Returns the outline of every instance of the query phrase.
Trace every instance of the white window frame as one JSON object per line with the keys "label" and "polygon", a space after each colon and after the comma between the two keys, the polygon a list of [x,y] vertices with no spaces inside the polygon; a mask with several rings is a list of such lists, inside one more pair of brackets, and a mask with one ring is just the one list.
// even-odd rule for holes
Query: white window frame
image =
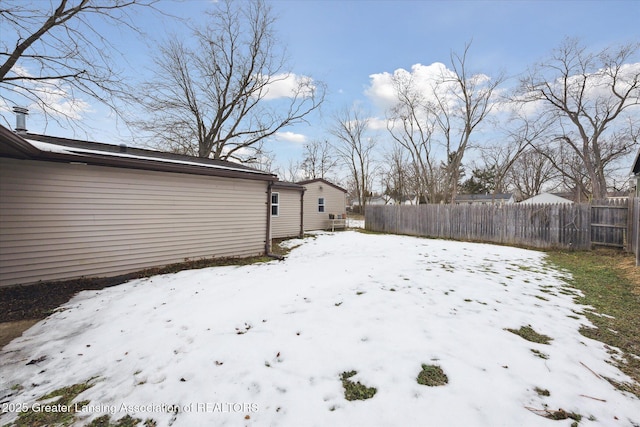
{"label": "white window frame", "polygon": [[326,209],[325,208],[325,199],[324,197],[320,197],[319,199],[318,197],[318,212],[321,213],[325,213]]}
{"label": "white window frame", "polygon": [[[280,205],[279,200],[279,192],[272,192],[271,197],[271,213],[272,217],[278,217],[280,209],[279,210]],[[274,195],[276,200],[274,204],[274,202]],[[276,208],[275,211],[275,215],[274,212],[274,208]]]}

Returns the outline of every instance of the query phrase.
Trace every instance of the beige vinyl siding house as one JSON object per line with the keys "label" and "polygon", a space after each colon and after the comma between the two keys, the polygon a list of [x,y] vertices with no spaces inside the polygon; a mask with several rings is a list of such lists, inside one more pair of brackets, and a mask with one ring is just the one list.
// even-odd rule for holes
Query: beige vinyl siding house
{"label": "beige vinyl siding house", "polygon": [[346,198],[347,194],[346,190],[324,179],[307,180],[298,183],[306,188],[303,205],[304,231],[327,229],[331,227],[329,214],[346,216],[346,207],[347,203]]}
{"label": "beige vinyl siding house", "polygon": [[217,257],[240,257],[265,254],[269,245],[267,188],[277,177],[227,162],[216,162],[171,155],[166,158],[154,158],[158,154],[147,150],[127,149],[118,154],[98,144],[66,140],[70,145],[38,141],[30,138],[48,139],[28,134],[24,139],[5,128],[0,128],[0,286],[88,277],[112,276],[194,259]]}
{"label": "beige vinyl siding house", "polygon": [[303,202],[305,190],[303,186],[293,183],[277,182],[272,185],[271,224],[271,237],[275,239],[291,237],[301,237],[304,231],[303,224]]}

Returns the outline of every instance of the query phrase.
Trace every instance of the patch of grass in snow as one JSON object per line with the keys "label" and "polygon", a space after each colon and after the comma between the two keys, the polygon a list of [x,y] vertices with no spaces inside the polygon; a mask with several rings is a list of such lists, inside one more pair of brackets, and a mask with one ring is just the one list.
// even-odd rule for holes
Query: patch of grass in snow
{"label": "patch of grass in snow", "polygon": [[359,381],[354,383],[349,379],[357,374],[357,371],[350,371],[341,373],[341,379],[344,390],[345,399],[350,401],[357,400],[364,400],[372,398],[376,394],[377,390],[375,387],[368,387],[360,383]]}
{"label": "patch of grass in snow", "polygon": [[[291,244],[296,242],[289,242],[301,239],[294,237],[292,238],[288,237],[284,238],[272,239],[272,244],[271,253],[284,257],[289,254],[292,250],[302,246],[302,241],[298,244]],[[305,233],[304,238],[312,238],[314,239],[318,236],[306,234]]]}
{"label": "patch of grass in snow", "polygon": [[236,257],[204,258],[191,260],[187,258],[183,263],[178,263],[165,266],[160,268],[143,270],[143,271],[139,273],[139,277],[147,277],[155,275],[159,275],[176,273],[185,270],[198,269],[222,266],[242,266],[273,261],[273,258],[266,256],[256,256],[252,257],[243,257],[245,258]]}
{"label": "patch of grass in snow", "polygon": [[[615,250],[597,250],[588,252],[548,252],[548,259],[550,264],[571,274],[562,278],[569,286],[562,288],[568,293],[572,293],[577,303],[593,307],[593,310],[586,310],[582,313],[591,321],[595,328],[582,327],[580,331],[583,335],[620,349],[621,353],[615,351],[614,362],[619,369],[633,379],[633,383],[620,383],[610,380],[619,389],[633,393],[640,398],[640,357],[640,318],[640,280],[639,268],[634,266],[634,256]],[[609,316],[601,316],[604,312]],[[575,290],[581,291],[582,296]]]}
{"label": "patch of grass in snow", "polygon": [[574,419],[577,422],[571,424],[577,426],[582,417],[580,414],[573,412],[567,412],[562,409],[547,411],[548,414],[544,417],[554,420]]}
{"label": "patch of grass in snow", "polygon": [[437,365],[430,365],[422,364],[422,370],[418,375],[417,380],[418,384],[429,386],[440,386],[448,384],[448,377],[441,368]]}
{"label": "patch of grass in snow", "polygon": [[531,342],[543,344],[549,344],[552,338],[543,334],[538,333],[529,325],[525,326],[522,326],[518,329],[514,329],[506,328],[506,330],[515,334]]}
{"label": "patch of grass in snow", "polygon": [[[109,415],[104,415],[93,420],[87,427],[131,427],[138,426],[142,420],[126,415],[115,422],[112,422]],[[150,419],[146,419],[143,424],[144,427],[157,427],[157,421]]]}
{"label": "patch of grass in snow", "polygon": [[[85,406],[89,404],[90,400],[74,401],[80,394],[94,385],[94,377],[85,382],[72,385],[55,390],[37,399],[36,403],[30,405],[28,410],[19,413],[18,418],[12,423],[3,425],[3,427],[38,427],[57,426],[64,427],[73,425],[79,421],[76,415]],[[131,427],[139,425],[142,420],[134,418],[128,415],[112,423],[109,415],[104,415],[95,419],[86,426],[91,427]],[[148,419],[144,421],[143,427],[156,427],[157,423],[153,419]]]}
{"label": "patch of grass in snow", "polygon": [[[73,424],[76,420],[76,409],[88,404],[89,401],[72,402],[80,394],[93,386],[92,379],[86,382],[72,385],[55,390],[37,399],[36,403],[30,406],[28,410],[19,413],[18,418],[13,424],[8,424],[5,426],[26,427],[37,427],[54,425],[67,426]],[[56,411],[48,411],[44,408],[54,408],[59,409]]]}
{"label": "patch of grass in snow", "polygon": [[582,417],[580,414],[573,412],[568,412],[562,409],[554,410],[549,410],[545,403],[544,409],[538,409],[534,408],[526,407],[525,408],[538,415],[548,419],[555,420],[560,420],[571,419],[575,421],[571,423],[571,427],[577,427]]}
{"label": "patch of grass in snow", "polygon": [[535,387],[534,390],[539,396],[543,396],[547,397],[551,395],[550,394],[549,390],[540,388],[539,387]]}
{"label": "patch of grass in snow", "polygon": [[577,297],[578,295],[575,291],[575,290],[569,288],[563,287],[558,291],[560,294]]}
{"label": "patch of grass in snow", "polygon": [[535,349],[531,349],[531,352],[538,357],[545,360],[549,359],[549,355],[547,355],[547,354]]}
{"label": "patch of grass in snow", "polygon": [[448,272],[455,272],[455,268],[454,266],[450,264],[443,263],[440,265],[442,269]]}
{"label": "patch of grass in snow", "polygon": [[514,266],[518,269],[518,270],[523,271],[539,273],[540,271],[535,267],[533,267],[529,265],[515,264],[510,264]]}

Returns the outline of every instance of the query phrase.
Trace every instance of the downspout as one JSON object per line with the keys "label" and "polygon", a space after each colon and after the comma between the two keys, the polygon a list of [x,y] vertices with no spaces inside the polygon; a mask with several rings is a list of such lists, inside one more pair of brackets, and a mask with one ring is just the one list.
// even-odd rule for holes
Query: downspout
{"label": "downspout", "polygon": [[271,202],[272,196],[272,189],[273,181],[269,181],[267,191],[267,207],[266,226],[265,249],[265,253],[268,257],[271,251],[271,214],[272,206]]}
{"label": "downspout", "polygon": [[299,237],[302,238],[304,237],[304,194],[307,188],[303,188],[301,192],[300,201],[300,230]]}

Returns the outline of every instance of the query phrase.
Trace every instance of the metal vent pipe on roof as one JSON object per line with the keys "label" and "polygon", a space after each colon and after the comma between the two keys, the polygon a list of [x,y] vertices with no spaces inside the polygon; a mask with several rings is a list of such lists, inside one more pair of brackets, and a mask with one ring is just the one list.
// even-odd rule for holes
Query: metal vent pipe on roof
{"label": "metal vent pipe on roof", "polygon": [[27,133],[26,122],[26,117],[28,114],[28,109],[24,107],[13,106],[13,112],[16,113],[16,126],[15,131],[18,133]]}

